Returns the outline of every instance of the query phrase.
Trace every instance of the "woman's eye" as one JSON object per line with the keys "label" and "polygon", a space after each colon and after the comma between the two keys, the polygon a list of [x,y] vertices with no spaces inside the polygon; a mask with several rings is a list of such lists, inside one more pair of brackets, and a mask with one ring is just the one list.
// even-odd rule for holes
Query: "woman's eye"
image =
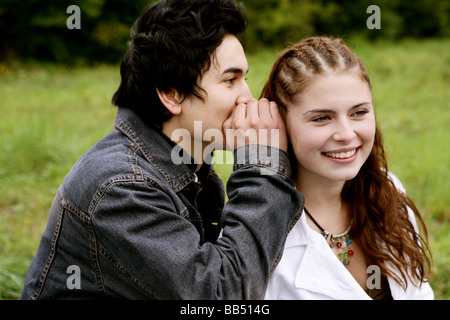
{"label": "woman's eye", "polygon": [[322,116],[318,116],[312,119],[312,121],[317,122],[323,122],[331,119],[330,118],[330,117],[326,115],[320,115]]}
{"label": "woman's eye", "polygon": [[357,110],[353,115],[357,117],[359,117],[363,116],[369,112],[366,110]]}

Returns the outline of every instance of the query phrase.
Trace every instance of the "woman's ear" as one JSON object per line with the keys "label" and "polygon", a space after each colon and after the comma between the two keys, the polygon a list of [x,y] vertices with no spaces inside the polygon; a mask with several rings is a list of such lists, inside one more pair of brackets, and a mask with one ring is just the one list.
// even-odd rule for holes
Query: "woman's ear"
{"label": "woman's ear", "polygon": [[163,91],[159,89],[156,89],[158,95],[160,100],[162,103],[168,110],[171,114],[175,115],[179,115],[181,112],[181,105],[179,96],[178,92],[174,89],[170,89],[170,91],[166,92]]}

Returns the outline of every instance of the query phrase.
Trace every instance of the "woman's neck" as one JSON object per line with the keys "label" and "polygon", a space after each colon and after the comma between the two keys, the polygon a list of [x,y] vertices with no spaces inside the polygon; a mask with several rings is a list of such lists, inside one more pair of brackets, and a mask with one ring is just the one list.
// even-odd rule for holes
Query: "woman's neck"
{"label": "woman's neck", "polygon": [[[326,230],[331,233],[340,233],[347,229],[351,221],[349,207],[347,203],[342,200],[341,194],[345,181],[336,181],[312,179],[302,179],[297,176],[295,180],[296,187],[305,197],[305,206],[317,222]],[[308,221],[311,226],[314,224]]]}

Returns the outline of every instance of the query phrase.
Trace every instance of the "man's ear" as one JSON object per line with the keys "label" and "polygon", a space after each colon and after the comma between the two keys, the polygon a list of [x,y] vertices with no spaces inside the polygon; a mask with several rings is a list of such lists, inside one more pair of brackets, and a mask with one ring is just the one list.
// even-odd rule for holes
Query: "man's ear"
{"label": "man's ear", "polygon": [[165,92],[159,89],[156,89],[158,95],[160,100],[164,106],[168,109],[169,112],[174,115],[179,115],[181,112],[181,104],[180,102],[181,100],[177,91],[178,90],[172,89],[167,92]]}

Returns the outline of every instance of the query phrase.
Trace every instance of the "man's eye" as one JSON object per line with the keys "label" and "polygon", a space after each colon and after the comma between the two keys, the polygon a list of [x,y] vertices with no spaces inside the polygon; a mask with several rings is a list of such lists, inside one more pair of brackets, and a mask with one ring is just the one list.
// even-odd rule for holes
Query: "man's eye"
{"label": "man's eye", "polygon": [[235,78],[230,78],[224,81],[229,84],[233,84],[233,82],[237,79]]}

